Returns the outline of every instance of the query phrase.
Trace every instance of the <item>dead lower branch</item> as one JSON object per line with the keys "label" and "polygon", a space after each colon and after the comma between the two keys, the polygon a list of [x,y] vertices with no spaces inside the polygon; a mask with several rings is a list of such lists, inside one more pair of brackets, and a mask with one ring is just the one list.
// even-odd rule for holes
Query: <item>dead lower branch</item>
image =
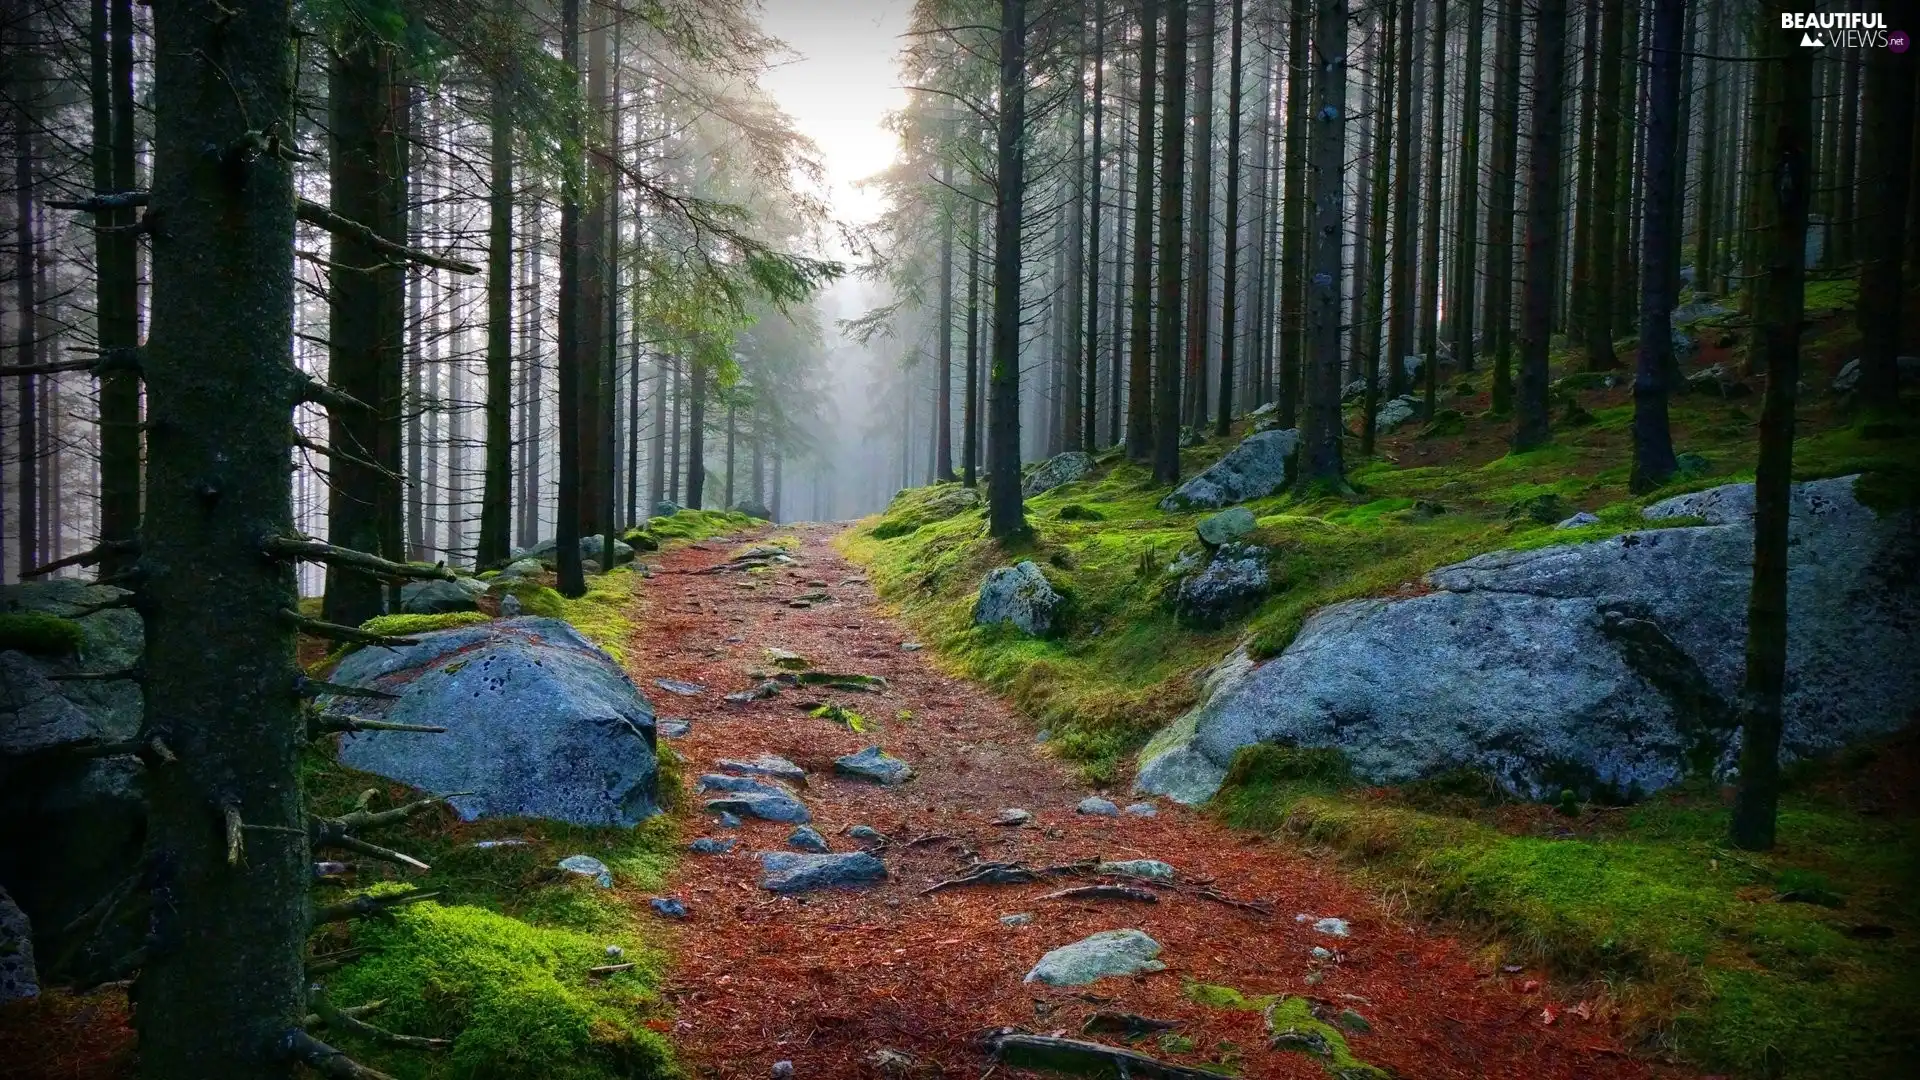
{"label": "dead lower branch", "polygon": [[432,899],[440,895],[439,891],[411,891],[407,892],[359,896],[317,908],[312,919],[316,925],[362,917],[387,916],[393,908]]}
{"label": "dead lower branch", "polygon": [[112,541],[104,541],[95,547],[38,567],[21,570],[20,577],[25,578],[43,576],[72,566],[93,566],[112,555],[137,553],[139,549],[138,540],[127,539]]}
{"label": "dead lower branch", "polygon": [[310,699],[330,695],[381,700],[398,700],[399,695],[379,690],[335,684],[312,678],[303,674],[296,677],[295,690],[300,696]]}
{"label": "dead lower branch", "polygon": [[389,240],[367,225],[345,217],[323,205],[305,198],[299,198],[295,215],[299,220],[320,228],[336,236],[348,237],[383,255],[461,274],[480,274],[482,268],[474,264],[438,255]]}
{"label": "dead lower branch", "polygon": [[1091,1042],[1038,1035],[1004,1029],[988,1033],[986,1044],[997,1062],[1011,1067],[1063,1072],[1081,1075],[1127,1077],[1136,1080],[1218,1080],[1219,1074],[1165,1062],[1129,1050]]}
{"label": "dead lower branch", "polygon": [[264,544],[267,554],[273,557],[313,562],[354,570],[379,578],[453,581],[456,575],[441,562],[430,567],[395,561],[352,548],[343,547],[308,537],[270,537]]}
{"label": "dead lower branch", "polygon": [[294,371],[294,377],[300,380],[297,396],[300,402],[314,404],[336,413],[353,410],[371,411],[369,406],[355,397],[303,372]]}
{"label": "dead lower branch", "polygon": [[411,724],[365,719],[339,714],[315,712],[310,716],[308,727],[309,739],[317,739],[329,734],[371,731],[389,731],[423,733],[445,733],[448,729],[440,726]]}
{"label": "dead lower branch", "polygon": [[[323,987],[315,983],[309,990],[309,999],[322,1024],[331,1030],[346,1032],[386,1044],[413,1050],[441,1050],[450,1045],[450,1040],[400,1034],[366,1023],[352,1010],[335,1007],[328,998]],[[362,1012],[372,1010],[362,1007]]]}
{"label": "dead lower branch", "polygon": [[309,636],[366,646],[397,648],[420,644],[417,639],[398,637],[373,633],[356,628],[307,617],[292,609],[282,609],[281,617],[300,632]]}
{"label": "dead lower branch", "polygon": [[1104,884],[1072,887],[1041,896],[1038,900],[1084,900],[1115,899],[1154,903],[1158,902],[1158,896],[1150,891],[1130,886]]}
{"label": "dead lower branch", "polygon": [[283,1035],[283,1047],[289,1057],[304,1064],[319,1074],[332,1080],[395,1080],[389,1075],[359,1064],[339,1050],[320,1041],[302,1029],[294,1028]]}

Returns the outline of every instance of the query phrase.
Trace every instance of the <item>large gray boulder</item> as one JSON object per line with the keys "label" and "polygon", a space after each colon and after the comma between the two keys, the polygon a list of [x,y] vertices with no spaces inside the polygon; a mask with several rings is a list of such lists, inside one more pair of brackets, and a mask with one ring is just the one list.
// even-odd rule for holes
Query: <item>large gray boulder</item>
{"label": "large gray boulder", "polygon": [[437,614],[477,610],[477,595],[468,587],[456,581],[435,580],[410,582],[401,588],[401,611],[410,614]]}
{"label": "large gray boulder", "polygon": [[325,709],[364,718],[447,727],[446,734],[371,731],[341,736],[341,762],[433,792],[473,792],[451,801],[463,819],[525,815],[587,825],[633,825],[657,812],[654,710],[614,660],[561,620],[527,617],[419,635],[417,646],[364,649],[349,655],[329,679],[332,683],[391,692],[398,700],[337,696],[322,699]]}
{"label": "large gray boulder", "polygon": [[1045,638],[1056,629],[1057,617],[1064,600],[1053,588],[1037,565],[1030,561],[1023,561],[1015,566],[996,568],[988,574],[980,589],[974,611],[974,625],[1010,623],[1027,635]]}
{"label": "large gray boulder", "polygon": [[1023,495],[1033,497],[1060,486],[1083,479],[1093,471],[1093,461],[1090,455],[1082,451],[1068,451],[1056,455],[1040,463],[1030,471],[1023,481]]}
{"label": "large gray boulder", "polygon": [[[513,554],[514,561],[531,558],[550,568],[557,565],[557,539],[550,538],[538,542],[531,548],[516,550]],[[602,535],[589,535],[580,537],[578,544],[582,560],[598,564],[603,556],[605,539]],[[615,562],[619,564],[629,562],[634,558],[635,552],[630,546],[615,538],[614,543]]]}
{"label": "large gray boulder", "polygon": [[1375,414],[1375,433],[1384,433],[1395,430],[1418,416],[1420,405],[1419,400],[1409,394],[1383,401],[1379,404]]}
{"label": "large gray boulder", "polygon": [[145,834],[144,765],[130,754],[88,759],[48,757],[55,748],[73,742],[114,743],[132,739],[141,727],[143,702],[134,681],[54,679],[56,675],[124,670],[140,662],[144,648],[142,620],[130,608],[111,608],[80,615],[88,608],[124,598],[125,590],[68,579],[43,579],[5,587],[0,610],[76,618],[84,637],[77,655],[53,656],[0,651],[0,821],[6,821],[7,842],[0,842],[0,878],[39,933],[42,960],[65,958],[57,977],[82,981],[108,976],[112,963],[141,945],[145,922],[126,904],[109,926],[76,937],[62,931],[122,881],[141,856]]}
{"label": "large gray boulder", "polygon": [[1219,628],[1229,619],[1258,605],[1268,592],[1270,580],[1267,562],[1269,553],[1267,548],[1243,543],[1227,543],[1218,550],[1203,570],[1182,580],[1175,594],[1175,610],[1178,617],[1189,625],[1205,628]]}
{"label": "large gray boulder", "polygon": [[1220,508],[1232,504],[1264,497],[1284,488],[1290,479],[1290,463],[1299,441],[1298,431],[1289,429],[1263,431],[1250,435],[1213,465],[1185,482],[1160,502],[1161,509],[1171,511]]}
{"label": "large gray boulder", "polygon": [[[1137,785],[1191,804],[1212,796],[1238,748],[1262,741],[1342,750],[1358,777],[1375,784],[1402,783],[1462,768],[1481,772],[1519,796],[1550,799],[1568,787],[1587,797],[1641,797],[1696,774],[1729,775],[1737,760],[1736,706],[1742,677],[1752,553],[1752,485],[1732,485],[1670,499],[1646,509],[1648,519],[1701,518],[1706,524],[1631,533],[1602,541],[1484,555],[1428,574],[1426,595],[1338,603],[1313,615],[1283,654],[1257,666],[1240,656],[1209,681],[1202,705],[1160,735],[1143,754]],[[1902,726],[1919,705],[1920,585],[1912,571],[1920,546],[1911,510],[1880,515],[1854,498],[1852,477],[1799,484],[1793,502],[1783,759],[1813,757]]]}
{"label": "large gray boulder", "polygon": [[778,893],[796,893],[825,888],[857,887],[882,881],[888,875],[880,858],[866,852],[838,853],[767,852],[760,856],[763,873],[761,888]]}

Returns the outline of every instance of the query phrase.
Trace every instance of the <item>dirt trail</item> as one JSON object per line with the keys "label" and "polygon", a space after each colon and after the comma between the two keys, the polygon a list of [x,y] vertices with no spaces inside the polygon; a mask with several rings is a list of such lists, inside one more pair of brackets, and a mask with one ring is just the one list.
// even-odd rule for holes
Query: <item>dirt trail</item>
{"label": "dirt trail", "polygon": [[[1248,994],[1298,994],[1362,1013],[1373,1032],[1349,1036],[1355,1055],[1407,1077],[1640,1077],[1664,1073],[1628,1056],[1604,1024],[1583,1022],[1543,994],[1531,973],[1484,974],[1460,944],[1396,920],[1330,865],[1232,831],[1168,803],[1153,818],[1081,816],[1074,807],[1089,793],[1040,753],[1032,728],[992,695],[940,671],[926,653],[902,649],[912,635],[882,615],[866,576],[831,549],[834,526],[802,526],[794,563],[764,574],[692,572],[726,561],[736,544],[718,541],[668,552],[645,588],[629,664],[664,718],[690,718],[692,732],[674,743],[688,761],[688,783],[721,758],[782,754],[810,772],[803,798],[836,852],[861,848],[841,830],[864,823],[886,834],[887,882],[871,888],[783,898],[759,889],[757,852],[783,850],[793,826],[752,820],[735,830],[695,813],[687,836],[737,837],[731,854],[687,856],[669,888],[687,901],[692,917],[673,929],[676,968],[668,990],[679,1013],[674,1037],[701,1076],[768,1077],[775,1061],[792,1060],[797,1080],[884,1075],[871,1059],[882,1048],[910,1056],[919,1076],[980,1077],[991,1068],[977,1036],[999,1025],[1077,1037],[1088,1014],[1104,1009],[1181,1022],[1191,1052],[1170,1052],[1150,1037],[1134,1049],[1191,1066],[1227,1064],[1244,1077],[1320,1078],[1328,1074],[1312,1058],[1267,1048],[1259,1014],[1203,1007],[1182,995],[1186,980],[1232,986]],[[968,853],[1039,866],[1093,858],[1156,858],[1232,897],[1271,902],[1268,917],[1186,892],[1159,890],[1160,902],[1040,900],[1073,880],[921,891],[965,868]],[[1041,954],[1100,930],[1140,928],[1164,945],[1165,971],[1062,990],[1021,983]],[[724,703],[722,694],[750,686],[749,670],[771,670],[766,648],[793,650],[819,669],[884,676],[884,693],[793,690],[750,704]],[[833,758],[875,743],[913,764],[918,778],[892,790],[833,775]],[[840,702],[877,722],[862,735],[796,707],[808,698]],[[1352,936],[1334,939],[1295,919],[1297,913],[1348,919]],[[989,823],[1006,806],[1032,811],[1032,824],[1015,829]],[[654,685],[662,677],[705,685],[700,697],[675,696]],[[1003,926],[1000,915],[1032,912],[1029,926]],[[801,609],[790,601],[822,591],[831,598]],[[1314,945],[1337,950],[1334,960],[1313,961]]]}

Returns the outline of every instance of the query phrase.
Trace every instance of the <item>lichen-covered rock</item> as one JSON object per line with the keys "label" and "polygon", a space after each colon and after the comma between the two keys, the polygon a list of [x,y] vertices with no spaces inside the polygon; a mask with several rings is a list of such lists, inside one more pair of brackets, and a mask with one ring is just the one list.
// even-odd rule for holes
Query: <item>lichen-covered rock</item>
{"label": "lichen-covered rock", "polygon": [[585,854],[577,854],[563,858],[556,867],[563,872],[592,880],[601,888],[611,888],[613,883],[612,871],[601,861]]}
{"label": "lichen-covered rock", "polygon": [[1161,509],[1171,511],[1214,509],[1267,496],[1284,488],[1290,479],[1291,461],[1299,442],[1298,431],[1290,429],[1262,431],[1249,436],[1212,466],[1182,484],[1160,502]]}
{"label": "lichen-covered rock", "polygon": [[342,685],[382,690],[399,696],[395,701],[343,696],[322,699],[327,710],[366,718],[447,727],[445,734],[374,731],[341,736],[342,763],[434,792],[472,791],[451,801],[462,817],[531,816],[589,825],[634,825],[657,811],[654,710],[615,661],[561,620],[528,617],[417,635],[418,645],[394,649],[369,647],[349,655],[328,680]]}
{"label": "lichen-covered rock", "polygon": [[511,580],[535,576],[545,571],[546,567],[538,559],[523,557],[511,562],[495,576],[494,581]]}
{"label": "lichen-covered rock", "polygon": [[670,500],[659,500],[653,506],[650,516],[662,517],[674,515],[682,509],[680,505]]}
{"label": "lichen-covered rock", "polygon": [[1162,946],[1150,936],[1137,929],[1121,929],[1101,932],[1046,953],[1022,981],[1029,984],[1037,982],[1055,986],[1076,986],[1089,984],[1105,977],[1162,971],[1167,966],[1156,959]]}
{"label": "lichen-covered rock", "polygon": [[[470,589],[455,581],[412,581],[402,587],[401,611],[410,614],[437,614],[477,610],[476,594]],[[486,586],[482,584],[481,593],[485,592]]]}
{"label": "lichen-covered rock", "polygon": [[704,774],[696,781],[696,790],[701,792],[714,791],[721,792],[792,796],[792,791],[776,780],[726,774]]}
{"label": "lichen-covered rock", "polygon": [[805,787],[807,780],[805,770],[790,760],[776,755],[764,753],[750,760],[720,759],[714,764],[722,771],[748,775],[768,776],[781,781]]}
{"label": "lichen-covered rock", "polygon": [[1086,815],[1108,817],[1117,817],[1120,813],[1119,807],[1111,800],[1098,796],[1088,796],[1079,802],[1076,807],[1076,812]]}
{"label": "lichen-covered rock", "polygon": [[746,499],[735,503],[733,509],[750,517],[769,521],[773,519],[773,514],[766,504],[754,499]]}
{"label": "lichen-covered rock", "polygon": [[1081,451],[1067,451],[1049,458],[1035,466],[1024,479],[1022,489],[1025,497],[1032,497],[1082,479],[1091,473],[1094,464],[1090,455]]}
{"label": "lichen-covered rock", "polygon": [[1420,402],[1410,394],[1383,401],[1378,405],[1375,415],[1375,432],[1382,433],[1393,431],[1415,418],[1419,414]]}
{"label": "lichen-covered rock", "polygon": [[878,746],[874,744],[854,753],[836,758],[834,764],[836,773],[860,779],[868,780],[891,786],[904,783],[913,776],[913,771],[907,762],[886,753]]}
{"label": "lichen-covered rock", "polygon": [[1236,506],[1215,514],[1204,517],[1197,523],[1196,532],[1202,542],[1210,548],[1215,548],[1237,539],[1253,531],[1257,523],[1251,511],[1244,507]]}
{"label": "lichen-covered rock", "polygon": [[1149,880],[1167,882],[1173,881],[1176,875],[1174,868],[1164,861],[1149,859],[1134,859],[1130,860],[1106,861],[1097,864],[1096,873],[1137,878]]}
{"label": "lichen-covered rock", "polygon": [[811,826],[802,825],[789,835],[786,842],[796,850],[813,853],[828,853],[830,849],[828,842],[823,835]]}
{"label": "lichen-covered rock", "polygon": [[[557,564],[557,539],[550,538],[536,543],[532,548],[514,551],[513,556],[515,561],[531,558],[550,568]],[[578,542],[582,560],[598,563],[603,556],[605,539],[602,535],[581,536]],[[616,538],[613,542],[616,563],[630,562],[635,556],[634,549]]]}
{"label": "lichen-covered rock", "polygon": [[763,873],[761,887],[773,892],[794,893],[826,888],[852,887],[874,883],[885,879],[888,873],[880,859],[867,852],[816,854],[790,852],[768,852],[760,856]]}
{"label": "lichen-covered rock", "polygon": [[[1676,497],[1646,509],[1647,518],[1699,517],[1709,524],[1635,532],[1599,542],[1493,553],[1431,572],[1424,595],[1337,603],[1313,615],[1282,655],[1257,666],[1243,660],[1210,686],[1203,704],[1154,740],[1143,754],[1137,785],[1191,803],[1211,796],[1238,748],[1261,741],[1340,749],[1359,778],[1371,783],[1402,783],[1458,769],[1478,771],[1519,796],[1547,799],[1570,787],[1583,798],[1644,796],[1697,773],[1725,776],[1737,761],[1736,700],[1742,680],[1752,551],[1752,485],[1733,485]],[[1879,513],[1857,501],[1851,477],[1796,485],[1793,502],[1783,759],[1817,756],[1901,726],[1919,705],[1920,582],[1912,572],[1920,547],[1912,511]]]}
{"label": "lichen-covered rock", "polygon": [[705,802],[705,809],[710,812],[749,816],[782,823],[806,823],[811,821],[810,811],[798,799],[787,793],[740,792]]}
{"label": "lichen-covered rock", "polygon": [[1035,637],[1046,637],[1055,630],[1063,598],[1052,586],[1038,566],[1031,561],[1023,561],[1013,566],[997,568],[989,573],[981,585],[974,611],[974,625],[1010,623],[1022,632]]}
{"label": "lichen-covered rock", "polygon": [[1255,545],[1229,543],[1219,549],[1204,570],[1181,581],[1175,594],[1175,611],[1182,621],[1197,627],[1218,628],[1230,618],[1256,607],[1271,586],[1267,563],[1268,549]]}

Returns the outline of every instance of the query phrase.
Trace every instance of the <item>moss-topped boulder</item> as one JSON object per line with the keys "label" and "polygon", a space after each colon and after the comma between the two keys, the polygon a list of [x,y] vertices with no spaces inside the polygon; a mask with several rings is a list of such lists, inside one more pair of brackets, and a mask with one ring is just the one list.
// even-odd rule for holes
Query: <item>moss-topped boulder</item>
{"label": "moss-topped boulder", "polygon": [[1262,431],[1249,436],[1212,466],[1182,484],[1160,502],[1161,509],[1171,511],[1214,509],[1267,496],[1282,489],[1290,482],[1293,457],[1299,442],[1298,431],[1290,429]]}

